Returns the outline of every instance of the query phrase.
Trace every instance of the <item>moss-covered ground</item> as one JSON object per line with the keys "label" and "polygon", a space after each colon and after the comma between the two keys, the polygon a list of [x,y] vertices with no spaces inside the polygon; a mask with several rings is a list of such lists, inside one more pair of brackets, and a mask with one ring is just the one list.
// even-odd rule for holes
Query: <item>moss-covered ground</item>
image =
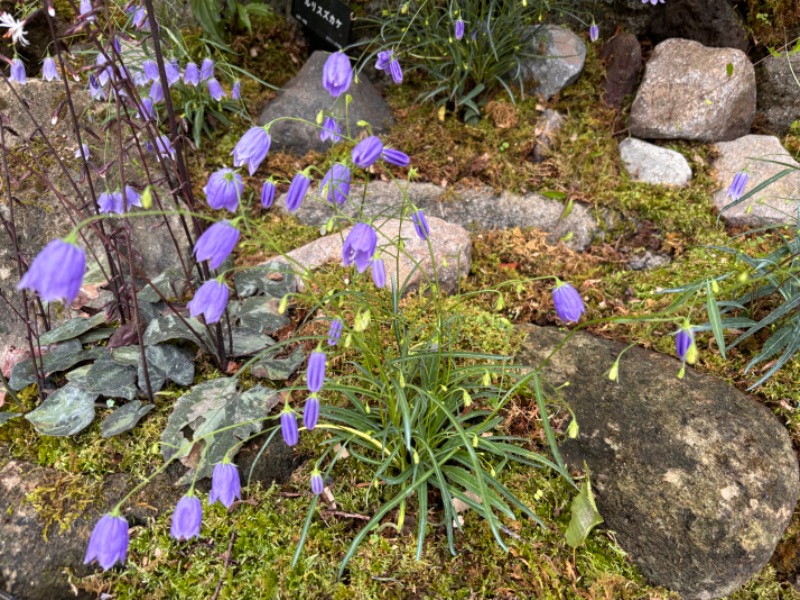
{"label": "moss-covered ground", "polygon": [[[336,510],[324,508],[312,519],[305,548],[296,567],[291,563],[311,498],[307,488],[311,466],[303,466],[286,485],[252,489],[231,511],[205,506],[201,537],[189,543],[177,543],[169,538],[169,513],[149,527],[134,527],[127,567],[74,580],[76,587],[117,598],[413,598],[667,599],[675,596],[645,583],[607,528],[597,527],[584,545],[574,550],[563,541],[573,491],[564,481],[544,471],[509,467],[501,474],[506,485],[534,509],[546,526],[526,520],[507,522],[509,551],[504,553],[494,541],[487,525],[469,511],[456,537],[457,556],[450,556],[440,515],[433,512],[422,560],[414,560],[416,536],[412,523],[399,532],[388,528],[367,538],[340,578],[337,569],[354,535],[377,506],[366,475],[349,464],[339,464],[332,474]],[[587,301],[587,319],[648,315],[664,309],[672,297],[658,292],[734,267],[733,261],[706,247],[731,242],[731,234],[718,220],[709,200],[717,185],[709,166],[713,148],[680,142],[666,144],[686,156],[695,175],[689,188],[677,190],[631,182],[620,165],[616,148],[626,117],[602,105],[598,92],[603,70],[590,46],[584,76],[548,105],[567,117],[549,156],[538,165],[530,160],[541,101],[531,98],[512,105],[500,94],[482,122],[470,127],[449,114],[441,121],[435,106],[415,103],[420,77],[409,73],[406,85],[386,91],[399,124],[387,136],[392,145],[409,153],[421,179],[445,186],[488,184],[499,190],[552,192],[567,201],[587,203],[607,228],[605,240],[578,254],[563,244],[548,245],[543,234],[533,230],[475,231],[471,276],[463,283],[465,293],[496,287],[505,282],[552,274],[574,283]],[[156,408],[134,432],[106,440],[100,437],[97,423],[75,438],[39,437],[25,421],[15,419],[0,429],[0,441],[14,456],[53,468],[63,477],[51,488],[36,490],[28,500],[54,525],[68,527],[76,509],[96,501],[99,478],[116,471],[145,477],[160,464],[158,440],[177,390],[157,396]],[[464,344],[473,350],[513,354],[515,340],[509,324],[527,322],[557,325],[547,281],[505,287],[504,307],[497,311],[495,294],[478,295],[463,311],[470,326]],[[279,18],[258,21],[253,37],[234,40],[240,66],[279,86],[300,67],[306,52]],[[800,564],[800,518],[795,518],[770,565],[731,599],[800,598],[788,582]],[[785,422],[795,440],[800,442],[800,417],[795,409],[800,362],[794,360],[756,391],[756,397]],[[722,360],[711,335],[699,334],[699,370],[717,375],[743,390],[754,381],[742,371],[758,346],[742,346]],[[198,197],[209,172],[229,163],[229,153],[249,122],[238,120],[189,157]],[[674,324],[608,322],[591,326],[590,331],[671,354]],[[252,225],[277,248],[290,249],[317,237],[319,232],[288,217],[255,208],[251,212]],[[269,173],[288,178],[309,164],[332,159],[312,153],[303,157],[272,153],[267,161]],[[536,412],[522,398],[507,412],[512,430],[525,429],[534,441],[541,436]],[[630,255],[646,250],[669,255],[669,265],[648,271],[632,271],[626,265]],[[742,250],[761,254],[779,244],[776,234],[743,237],[735,243]],[[246,81],[243,94],[254,117],[272,92]],[[274,251],[247,241],[239,250],[239,264],[254,264]],[[31,389],[6,400],[6,410],[30,410],[36,402]],[[299,451],[312,456],[322,433],[304,437]],[[319,275],[318,285],[342,280],[336,269]],[[800,150],[800,135],[784,140],[792,152]],[[249,189],[259,189],[259,179],[246,177]]]}

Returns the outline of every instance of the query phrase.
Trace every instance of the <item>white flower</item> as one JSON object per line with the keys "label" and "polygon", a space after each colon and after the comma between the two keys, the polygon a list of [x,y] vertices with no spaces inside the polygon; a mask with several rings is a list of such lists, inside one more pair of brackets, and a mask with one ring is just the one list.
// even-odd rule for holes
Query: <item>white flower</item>
{"label": "white flower", "polygon": [[18,21],[11,15],[5,12],[0,15],[0,27],[4,27],[8,28],[8,32],[2,37],[10,37],[14,44],[19,43],[23,46],[28,46],[29,42],[26,38],[26,33],[24,30],[25,20]]}

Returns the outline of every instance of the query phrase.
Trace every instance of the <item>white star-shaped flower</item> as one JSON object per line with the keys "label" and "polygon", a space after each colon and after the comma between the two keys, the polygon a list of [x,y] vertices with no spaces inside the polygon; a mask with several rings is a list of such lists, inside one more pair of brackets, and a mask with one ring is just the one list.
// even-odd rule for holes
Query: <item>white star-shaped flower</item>
{"label": "white star-shaped flower", "polygon": [[26,33],[24,29],[25,21],[17,21],[11,14],[3,12],[5,13],[0,14],[0,27],[4,27],[8,28],[8,32],[2,37],[10,37],[14,44],[20,43],[23,46],[28,46],[29,43],[26,37]]}

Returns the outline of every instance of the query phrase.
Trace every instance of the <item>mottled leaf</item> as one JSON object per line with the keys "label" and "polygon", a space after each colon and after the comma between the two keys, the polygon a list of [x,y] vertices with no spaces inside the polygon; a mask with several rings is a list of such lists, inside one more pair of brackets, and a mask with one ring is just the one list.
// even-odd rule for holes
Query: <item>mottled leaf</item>
{"label": "mottled leaf", "polygon": [[139,345],[132,345],[128,346],[123,346],[111,349],[111,358],[116,362],[123,365],[127,365],[136,367],[138,365],[141,353]]}
{"label": "mottled leaf", "polygon": [[0,411],[0,426],[4,425],[8,421],[12,419],[16,418],[22,415],[22,413],[13,412],[5,411]]}
{"label": "mottled leaf", "polygon": [[155,290],[156,288],[167,299],[175,299],[181,296],[185,288],[186,281],[183,271],[177,267],[170,267],[160,274],[151,280],[152,286],[149,284],[137,293],[137,301],[145,303],[154,303],[158,302],[162,299]]}
{"label": "mottled leaf", "polygon": [[252,364],[250,368],[251,375],[256,378],[282,381],[287,379],[292,376],[297,369],[302,365],[305,359],[305,355],[302,349],[298,348],[288,357],[284,358],[264,357]]}
{"label": "mottled leaf", "polygon": [[112,359],[110,352],[97,360],[90,368],[82,385],[86,390],[110,398],[123,398],[132,401],[137,395],[136,378],[136,369],[131,366],[121,364]]}
{"label": "mottled leaf", "polygon": [[101,434],[103,438],[107,438],[118,435],[130,430],[148,413],[156,407],[152,404],[144,404],[138,400],[134,400],[112,411],[103,421],[101,425]]}
{"label": "mottled leaf", "polygon": [[49,331],[40,336],[40,344],[44,346],[76,338],[96,327],[106,322],[106,316],[104,312],[101,312],[89,318],[74,318]]}
{"label": "mottled leaf", "polygon": [[75,435],[90,425],[95,415],[95,409],[94,404],[98,394],[87,391],[71,383],[58,390],[44,401],[39,407],[25,415],[26,419],[33,424],[37,432],[44,435],[55,436],[66,436]]}
{"label": "mottled leaf", "polygon": [[[73,339],[53,347],[42,357],[45,375],[68,370],[76,364],[96,359],[104,353],[105,348],[94,348],[83,352],[82,345],[79,340]],[[13,366],[9,386],[14,390],[20,390],[35,382],[36,378],[32,359],[28,359]]]}
{"label": "mottled leaf", "polygon": [[[191,350],[168,345],[157,345],[145,347],[145,355],[148,367],[148,374],[152,390],[156,392],[161,390],[167,381],[172,381],[182,386],[190,386],[194,381],[195,370],[194,359],[194,354]],[[141,360],[137,360],[138,372],[138,384],[140,389],[145,390],[146,386]]]}
{"label": "mottled leaf", "polygon": [[86,345],[107,339],[112,336],[117,329],[116,327],[100,327],[89,332],[79,337],[82,344]]}
{"label": "mottled leaf", "polygon": [[92,365],[91,364],[87,364],[72,370],[66,373],[65,376],[68,382],[77,384],[81,387],[86,378],[86,374],[87,374]]}
{"label": "mottled leaf", "polygon": [[290,323],[290,319],[278,313],[279,299],[263,296],[257,296],[248,298],[234,306],[236,318],[242,327],[252,329],[268,335],[273,334]]}
{"label": "mottled leaf", "polygon": [[[199,340],[187,327],[178,315],[170,314],[153,320],[149,325],[145,333],[143,341],[146,346],[155,345],[167,341],[179,339],[189,341],[197,345],[201,344]],[[207,335],[206,326],[196,319],[191,317],[184,317],[184,319],[199,336],[204,340],[208,340]],[[214,345],[209,344],[211,348]]]}
{"label": "mottled leaf", "polygon": [[286,264],[272,262],[242,271],[237,271],[234,277],[235,287],[238,297],[244,298],[258,294],[263,294],[269,297],[279,299],[288,293],[297,291],[296,279]]}

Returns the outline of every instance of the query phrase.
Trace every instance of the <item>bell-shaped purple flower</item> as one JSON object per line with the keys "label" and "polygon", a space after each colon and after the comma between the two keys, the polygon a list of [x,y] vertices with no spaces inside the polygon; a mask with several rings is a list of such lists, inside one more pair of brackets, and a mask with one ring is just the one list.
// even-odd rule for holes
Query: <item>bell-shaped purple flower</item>
{"label": "bell-shaped purple flower", "polygon": [[334,143],[339,142],[342,138],[341,134],[342,130],[341,126],[334,118],[329,116],[324,119],[320,136],[321,141],[331,140]]}
{"label": "bell-shaped purple flower", "polygon": [[386,50],[378,52],[375,68],[376,70],[385,71],[389,64],[392,58],[392,52],[390,50]]}
{"label": "bell-shaped purple flower", "polygon": [[261,204],[264,209],[269,208],[273,205],[275,197],[276,192],[276,188],[275,184],[271,181],[268,180],[263,183],[261,194]]}
{"label": "bell-shaped purple flower", "polygon": [[117,191],[115,192],[105,192],[100,195],[97,200],[98,207],[98,211],[103,214],[123,214],[124,210],[123,197],[121,192]]}
{"label": "bell-shaped purple flower", "polygon": [[399,62],[393,50],[391,51],[387,50],[378,53],[378,59],[375,67],[376,69],[388,72],[392,77],[395,84],[401,84],[403,80],[403,73]]}
{"label": "bell-shaped purple flower", "polygon": [[207,183],[203,190],[206,195],[207,201],[210,207],[217,210],[224,208],[232,212],[236,212],[243,190],[243,181],[240,174],[229,168],[223,168],[211,174]]}
{"label": "bell-shaped purple flower", "polygon": [[[675,344],[677,357],[682,361],[692,364],[696,363],[697,354],[694,339],[694,335],[693,328],[686,322],[676,334]],[[694,351],[691,350],[694,346]]]}
{"label": "bell-shaped purple flower", "polygon": [[90,149],[88,144],[83,143],[80,148],[76,150],[74,154],[75,158],[79,158],[83,156],[85,160],[88,160],[90,156]]}
{"label": "bell-shaped purple flower", "polygon": [[589,36],[591,42],[596,42],[599,38],[600,31],[599,30],[599,26],[593,22],[589,29]]}
{"label": "bell-shaped purple flower", "polygon": [[212,475],[212,487],[209,496],[209,506],[217,501],[223,504],[226,508],[230,507],[236,499],[241,499],[241,483],[238,469],[234,464],[227,462],[223,462],[215,465]]}
{"label": "bell-shaped purple flower", "polygon": [[316,469],[312,472],[310,482],[312,491],[316,496],[322,493],[324,489],[324,481],[319,471]]}
{"label": "bell-shaped purple flower", "polygon": [[167,79],[168,87],[172,87],[176,83],[181,80],[181,75],[178,61],[174,59],[173,60],[167,61],[165,65],[165,71]]}
{"label": "bell-shaped purple flower", "polygon": [[430,230],[424,213],[422,210],[418,210],[411,215],[411,219],[419,238],[424,241],[428,240],[430,235]]}
{"label": "bell-shaped purple flower", "polygon": [[21,85],[27,84],[27,77],[24,65],[20,58],[14,58],[11,64],[9,77],[9,81],[18,83]]}
{"label": "bell-shaped purple flower", "polygon": [[231,96],[233,100],[237,100],[241,99],[241,81],[236,80],[232,87],[232,91]]}
{"label": "bell-shaped purple flower", "polygon": [[465,22],[460,18],[455,21],[455,38],[460,41],[463,37],[465,32]]}
{"label": "bell-shaped purple flower", "polygon": [[403,72],[399,62],[397,59],[393,59],[389,65],[389,69],[393,82],[398,85],[403,83]]}
{"label": "bell-shaped purple flower", "polygon": [[192,317],[196,317],[202,314],[207,324],[212,324],[220,321],[222,315],[223,315],[229,299],[229,290],[227,285],[216,280],[208,280],[195,292],[194,296],[187,306]]}
{"label": "bell-shaped purple flower", "polygon": [[344,165],[339,163],[335,163],[324,176],[320,184],[319,193],[320,197],[324,198],[330,203],[341,207],[345,202],[350,191],[351,177],[351,173],[349,168]]}
{"label": "bell-shaped purple flower", "polygon": [[252,176],[258,168],[267,155],[271,144],[271,137],[263,127],[251,127],[239,140],[231,153],[234,157],[233,164],[237,167],[247,164],[249,173]]}
{"label": "bell-shaped purple flower", "polygon": [[186,85],[190,85],[195,88],[200,82],[200,75],[198,67],[195,62],[189,62],[186,66],[183,77],[183,80]]}
{"label": "bell-shaped purple flower", "polygon": [[128,209],[133,206],[140,207],[142,206],[141,201],[141,194],[129,185],[125,185],[125,197]]}
{"label": "bell-shaped purple flower", "polygon": [[739,200],[743,194],[749,179],[749,176],[746,172],[743,171],[736,173],[726,195],[728,197],[733,201]]}
{"label": "bell-shaped purple flower", "polygon": [[164,101],[164,94],[162,85],[160,80],[155,80],[151,85],[148,96],[154,104]]}
{"label": "bell-shaped purple flower", "polygon": [[35,290],[44,302],[49,302],[65,298],[67,305],[71,304],[78,294],[84,277],[86,262],[86,257],[83,249],[73,244],[57,238],[48,243],[34,259],[29,268],[17,285],[17,289],[28,289]]}
{"label": "bell-shaped purple flower", "polygon": [[291,447],[296,445],[299,439],[299,434],[296,416],[295,412],[287,404],[286,406],[280,415],[281,433],[286,444]]}
{"label": "bell-shaped purple flower", "polygon": [[205,81],[214,78],[215,74],[214,73],[215,66],[213,60],[209,58],[205,58],[201,64],[200,75],[200,80]]}
{"label": "bell-shaped purple flower", "polygon": [[157,64],[154,60],[146,59],[142,64],[142,68],[149,81],[159,81],[159,73]]}
{"label": "bell-shaped purple flower", "polygon": [[309,391],[313,394],[318,393],[322,388],[325,376],[326,368],[326,357],[325,352],[315,351],[309,356],[307,375],[307,384]]}
{"label": "bell-shaped purple flower", "polygon": [[107,514],[100,518],[92,531],[83,563],[88,564],[96,559],[105,572],[118,562],[125,563],[129,542],[128,522],[119,515]]}
{"label": "bell-shaped purple flower", "polygon": [[133,26],[140,31],[141,29],[148,30],[149,28],[149,23],[147,19],[147,13],[146,8],[141,6],[135,8],[135,10],[132,21]]}
{"label": "bell-shaped purple flower", "polygon": [[155,114],[155,110],[153,102],[149,97],[146,97],[141,100],[141,106],[139,110],[139,117],[146,121],[154,118]]}
{"label": "bell-shaped purple flower", "polygon": [[342,52],[337,52],[329,55],[323,67],[322,74],[322,86],[334,97],[338,97],[348,90],[353,80],[353,73],[349,57]]}
{"label": "bell-shaped purple flower", "polygon": [[54,81],[61,81],[61,78],[58,72],[54,59],[49,55],[47,55],[43,63],[42,68],[42,79],[49,82]]}
{"label": "bell-shaped purple flower", "polygon": [[105,86],[111,78],[113,72],[112,67],[108,64],[108,60],[104,54],[101,53],[96,56],[96,65],[98,69],[96,76],[99,82],[100,86]]}
{"label": "bell-shaped purple flower", "polygon": [[306,401],[303,413],[303,419],[304,425],[308,431],[312,431],[316,426],[319,417],[320,403],[319,398],[315,395],[310,395]]}
{"label": "bell-shaped purple flower", "polygon": [[328,333],[328,337],[327,342],[329,346],[335,346],[338,342],[341,336],[343,328],[343,323],[340,319],[336,318],[331,321],[330,327]]}
{"label": "bell-shaped purple flower", "polygon": [[381,140],[376,136],[370,136],[359,142],[353,149],[351,154],[354,164],[361,168],[368,168],[379,159],[384,149]]}
{"label": "bell-shaped purple flower", "polygon": [[176,152],[172,145],[168,135],[162,134],[155,139],[155,148],[158,155],[165,158],[169,157],[175,159]]}
{"label": "bell-shaped purple flower", "polygon": [[141,88],[147,85],[150,81],[146,74],[141,70],[134,70],[132,73],[132,79],[134,84],[137,88]]}
{"label": "bell-shaped purple flower", "polygon": [[386,275],[384,261],[381,259],[374,259],[371,264],[371,273],[373,282],[376,288],[383,289],[386,284]]}
{"label": "bell-shaped purple flower", "polygon": [[385,161],[396,166],[405,167],[410,164],[410,159],[408,155],[398,150],[390,148],[384,148],[381,154],[381,158]]}
{"label": "bell-shaped purple flower", "polygon": [[[93,8],[91,0],[80,0],[79,6],[80,16],[85,16],[89,13],[92,12]],[[96,16],[90,15],[86,17],[86,21],[94,21]]]}
{"label": "bell-shaped purple flower", "polygon": [[177,504],[173,514],[170,532],[170,536],[179,541],[186,540],[199,536],[201,527],[202,517],[202,505],[200,499],[192,493],[182,496]]}
{"label": "bell-shaped purple flower", "polygon": [[194,253],[198,261],[209,260],[209,268],[216,269],[225,261],[237,244],[240,236],[240,231],[226,220],[212,224],[197,240],[194,247]]}
{"label": "bell-shaped purple flower", "polygon": [[105,98],[106,95],[104,89],[100,85],[97,80],[94,74],[89,74],[89,87],[91,95],[94,100],[101,99]]}
{"label": "bell-shaped purple flower", "polygon": [[286,207],[289,212],[293,212],[299,209],[305,197],[311,182],[309,178],[302,172],[294,176],[287,193],[286,202]]}
{"label": "bell-shaped purple flower", "polygon": [[370,265],[377,246],[377,234],[373,228],[369,225],[364,223],[357,223],[351,230],[344,242],[342,251],[343,253],[343,265],[346,266],[355,263],[359,273],[363,273],[366,269]]}
{"label": "bell-shaped purple flower", "polygon": [[553,290],[552,295],[554,306],[557,314],[560,319],[566,323],[578,321],[585,310],[584,304],[580,295],[576,289],[568,283],[558,282]]}
{"label": "bell-shaped purple flower", "polygon": [[207,83],[209,94],[215,101],[219,101],[225,97],[226,95],[220,83],[213,77],[209,79],[208,78]]}

